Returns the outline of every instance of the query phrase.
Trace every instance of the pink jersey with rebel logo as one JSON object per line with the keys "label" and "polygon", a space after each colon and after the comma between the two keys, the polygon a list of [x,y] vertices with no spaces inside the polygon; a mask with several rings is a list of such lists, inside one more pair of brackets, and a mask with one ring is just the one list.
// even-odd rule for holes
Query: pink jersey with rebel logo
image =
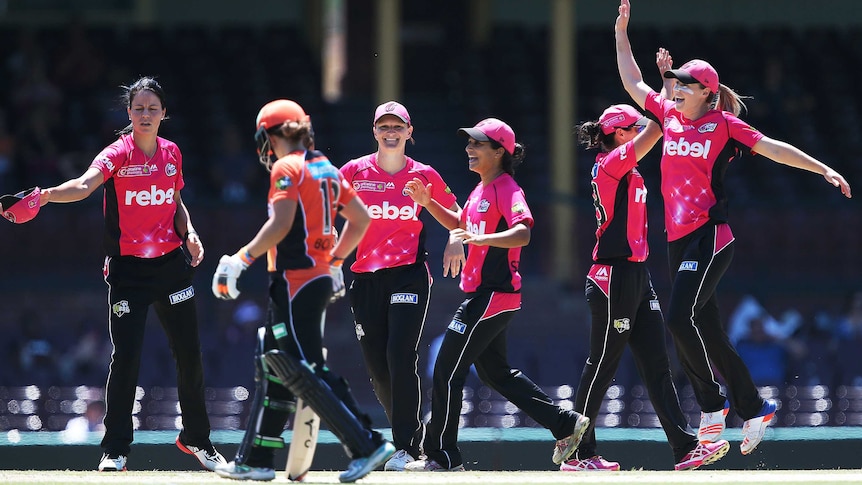
{"label": "pink jersey with rebel logo", "polygon": [[[533,219],[523,191],[509,174],[503,173],[488,185],[478,184],[471,193],[461,214],[461,222],[468,232],[476,234],[490,234],[504,231],[519,223],[526,223],[529,227],[533,227]],[[519,292],[521,287],[521,278],[519,268],[521,248],[502,248],[487,246],[468,245],[468,254],[466,264],[462,272],[460,286],[463,291],[469,293],[481,290],[495,291],[509,293]]]}
{"label": "pink jersey with rebel logo", "polygon": [[403,192],[406,182],[418,177],[425,185],[432,184],[432,198],[448,209],[455,204],[456,198],[436,170],[429,166],[407,157],[405,168],[394,174],[389,174],[377,165],[377,157],[374,153],[347,162],[340,170],[368,208],[371,224],[357,248],[355,261],[350,270],[356,273],[364,273],[411,264],[425,259],[425,227],[419,216],[422,208]]}
{"label": "pink jersey with rebel logo", "polygon": [[727,222],[727,195],[725,189],[725,172],[731,160],[756,144],[763,136],[760,132],[730,113],[713,109],[696,120],[689,120],[676,110],[674,102],[663,98],[659,93],[653,91],[646,97],[645,108],[662,120],[664,137],[661,164],[661,191],[664,199],[666,228],[668,241],[674,241],[691,233],[711,220],[715,223]]}
{"label": "pink jersey with rebel logo", "polygon": [[182,175],[182,156],[178,146],[171,141],[158,137],[156,151],[150,159],[135,145],[131,134],[126,134],[104,149],[95,158],[90,166],[101,171],[104,178],[104,205],[105,227],[104,243],[107,256],[133,256],[143,258],[154,258],[169,253],[183,244],[174,227],[174,219],[177,208],[173,196],[185,186]]}

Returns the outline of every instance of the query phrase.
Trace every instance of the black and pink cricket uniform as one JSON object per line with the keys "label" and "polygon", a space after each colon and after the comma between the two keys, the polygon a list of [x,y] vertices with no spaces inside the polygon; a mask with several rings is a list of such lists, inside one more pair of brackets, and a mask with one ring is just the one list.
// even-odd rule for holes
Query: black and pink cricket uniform
{"label": "black and pink cricket uniform", "polygon": [[421,380],[418,370],[418,347],[426,318],[432,282],[426,259],[426,229],[419,215],[423,208],[412,200],[404,191],[406,182],[418,177],[424,185],[432,184],[432,198],[448,209],[456,205],[456,199],[437,171],[430,166],[406,157],[406,164],[398,173],[390,174],[377,165],[377,154],[373,153],[348,162],[340,170],[366,205],[372,221],[356,252],[356,261],[350,266],[355,276],[348,293],[355,322],[355,331],[375,393],[384,409],[392,427],[393,442],[397,450],[404,450],[417,459],[420,455],[424,429],[421,412]]}
{"label": "black and pink cricket uniform", "polygon": [[[463,388],[470,366],[474,363],[480,379],[502,395],[541,425],[550,430],[556,439],[562,439],[571,434],[577,418],[576,413],[562,409],[522,372],[508,364],[506,328],[521,306],[521,278],[519,270],[521,248],[504,248],[470,245],[466,264],[461,275],[461,288],[468,296],[458,309],[449,325],[441,345],[434,368],[431,417],[425,441],[425,454],[448,469],[464,463],[457,443]],[[510,175],[503,173],[487,186],[480,182],[470,195],[461,214],[460,226],[473,234],[490,234],[504,231],[518,224],[533,225],[533,218],[522,190]]]}
{"label": "black and pink cricket uniform", "polygon": [[186,444],[208,449],[210,426],[205,405],[202,362],[192,279],[193,269],[188,263],[181,247],[182,241],[173,224],[177,208],[174,197],[183,187],[181,151],[173,142],[159,137],[157,151],[150,159],[135,145],[131,134],[126,134],[102,150],[89,166],[102,171],[105,221],[104,244],[106,252],[104,275],[108,287],[109,327],[113,349],[106,389],[105,434],[100,446],[110,455],[128,455],[133,437],[132,413],[141,362],[147,311],[153,305],[165,332],[176,361],[178,394],[183,419],[182,441]]}
{"label": "black and pink cricket uniform", "polygon": [[703,412],[711,412],[723,409],[725,400],[713,364],[728,386],[730,404],[744,421],[757,415],[763,404],[748,369],[731,344],[722,326],[716,293],[718,283],[730,264],[734,250],[734,237],[727,222],[727,195],[725,189],[725,173],[731,160],[749,150],[764,136],[760,132],[730,113],[712,109],[696,120],[689,120],[676,110],[672,101],[665,99],[658,93],[654,92],[646,97],[645,108],[662,121],[664,138],[661,165],[661,191],[664,199],[670,273],[673,282],[666,319],[684,370],[694,389],[696,398]]}
{"label": "black and pink cricket uniform", "polygon": [[597,455],[595,425],[604,396],[612,382],[627,343],[677,462],[697,445],[697,439],[680,407],[677,393],[673,383],[666,346],[664,325],[659,303],[645,262],[648,256],[647,191],[642,177],[636,168],[638,161],[634,148],[634,141],[630,141],[607,153],[599,153],[591,172],[591,185],[597,225],[596,242],[592,255],[594,263],[587,274],[585,293],[591,313],[590,353],[582,372],[575,402],[575,410],[590,418],[591,424],[575,455],[578,459],[587,459]]}

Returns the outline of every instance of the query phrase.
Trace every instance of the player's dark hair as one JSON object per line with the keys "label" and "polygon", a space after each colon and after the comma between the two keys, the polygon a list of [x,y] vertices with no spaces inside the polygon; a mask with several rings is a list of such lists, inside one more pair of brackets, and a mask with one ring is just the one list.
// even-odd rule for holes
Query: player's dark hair
{"label": "player's dark hair", "polygon": [[601,124],[596,121],[586,121],[575,126],[574,133],[577,138],[578,144],[584,145],[588,149],[599,148],[604,152],[610,152],[614,147],[614,133],[608,134],[604,134],[601,127]]}
{"label": "player's dark hair", "polygon": [[280,136],[295,144],[302,144],[305,148],[310,150],[314,149],[314,132],[310,120],[302,121],[289,121],[266,131],[272,136]]}
{"label": "player's dark hair", "polygon": [[[167,108],[165,92],[158,82],[153,77],[147,76],[143,76],[128,86],[121,86],[123,93],[121,97],[124,107],[130,109],[135,96],[142,91],[147,90],[153,92],[159,99],[163,110]],[[126,127],[118,131],[116,135],[123,135],[133,132],[133,126],[130,122]],[[169,119],[165,115],[164,120]]]}
{"label": "player's dark hair", "polygon": [[[515,142],[514,153],[510,154],[505,148],[501,162],[501,169],[510,176],[514,176],[515,168],[521,164],[525,157],[525,147],[520,143]],[[501,144],[489,138],[488,142],[493,149],[503,148]]]}

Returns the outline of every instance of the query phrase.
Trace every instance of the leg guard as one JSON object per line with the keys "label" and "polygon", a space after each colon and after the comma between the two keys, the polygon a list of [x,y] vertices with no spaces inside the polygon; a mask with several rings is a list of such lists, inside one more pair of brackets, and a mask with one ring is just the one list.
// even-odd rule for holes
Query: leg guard
{"label": "leg guard", "polygon": [[317,376],[314,371],[305,361],[301,361],[290,355],[277,350],[266,352],[265,357],[267,365],[293,394],[310,405],[312,409],[326,421],[332,431],[344,445],[352,459],[370,456],[382,442],[377,444],[371,431],[360,424],[356,417],[333,392],[330,387]]}
{"label": "leg guard", "polygon": [[[294,401],[273,398],[269,395],[272,391],[269,385],[271,381],[280,386],[281,381],[268,370],[264,356],[264,343],[266,331],[266,327],[260,327],[258,331],[258,340],[255,352],[255,393],[250,410],[246,431],[238,449],[235,460],[236,464],[246,464],[251,456],[253,448],[258,447],[276,449],[285,448],[284,440],[280,437],[281,431],[290,414],[294,412],[296,408]],[[261,433],[268,432],[276,436],[268,436]],[[277,428],[280,421],[281,425],[277,430],[268,428]]]}

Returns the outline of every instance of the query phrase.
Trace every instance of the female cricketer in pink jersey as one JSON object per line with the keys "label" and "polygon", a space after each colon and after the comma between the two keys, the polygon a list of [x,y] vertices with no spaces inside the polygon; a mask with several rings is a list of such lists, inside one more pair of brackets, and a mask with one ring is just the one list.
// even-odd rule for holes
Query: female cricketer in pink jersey
{"label": "female cricketer in pink jersey", "polygon": [[[591,174],[591,185],[597,225],[595,246],[592,255],[594,263],[587,274],[585,293],[592,317],[589,357],[581,375],[575,402],[575,410],[584,414],[594,423],[606,392],[612,381],[626,345],[630,347],[639,373],[673,452],[676,470],[694,469],[716,461],[726,454],[730,446],[726,440],[699,444],[680,407],[678,397],[673,383],[665,341],[665,331],[660,306],[645,262],[649,253],[646,203],[647,191],[643,179],[637,169],[638,162],[661,138],[661,128],[631,106],[622,104],[608,107],[597,120],[583,123],[575,127],[579,142],[589,149],[599,148]],[[617,471],[621,466],[597,455],[595,429],[591,426],[572,459],[560,465],[562,471]]]}
{"label": "female cricketer in pink jersey", "polygon": [[[204,249],[180,195],[184,186],[181,153],[176,144],[158,136],[159,126],[166,116],[165,94],[158,82],[150,77],[142,77],[124,89],[124,99],[131,124],[120,132],[120,138],[98,154],[83,175],[41,192],[41,204],[74,202],[86,198],[100,186],[104,186],[105,250],[104,278],[108,285],[109,327],[113,350],[106,390],[105,434],[101,443],[104,453],[98,466],[99,471],[125,471],[133,435],[132,417],[148,307],[154,307],[164,329],[177,364],[178,397],[182,411],[183,428],[175,442],[181,450],[194,456],[210,471],[226,460],[214,449],[209,437],[210,425],[205,406],[203,370],[192,279],[193,268],[203,260]],[[185,243],[191,257],[188,262],[181,246]]]}
{"label": "female cricketer in pink jersey", "polygon": [[573,454],[589,424],[589,419],[573,411],[562,409],[521,371],[512,368],[507,359],[506,329],[521,305],[520,249],[529,243],[533,218],[522,190],[513,178],[515,168],[524,159],[524,147],[517,142],[510,126],[499,119],[487,118],[471,128],[463,128],[458,131],[469,139],[466,148],[470,170],[479,174],[481,179],[459,212],[451,211],[432,198],[433,189],[419,179],[408,182],[407,192],[416,202],[425,207],[445,227],[450,229],[450,239],[469,245],[467,260],[461,275],[461,287],[467,297],[455,314],[447,329],[436,360],[433,376],[432,411],[424,444],[426,459],[407,464],[404,469],[412,471],[464,471],[463,460],[457,442],[463,386],[471,365],[475,364],[480,379],[550,431],[557,440],[552,460],[559,465]]}
{"label": "female cricketer in pink jersey", "polygon": [[[350,267],[355,276],[348,293],[355,321],[355,329],[376,396],[383,407],[391,425],[394,445],[398,451],[385,463],[384,470],[401,472],[406,464],[420,457],[424,428],[421,418],[421,381],[418,371],[418,347],[426,317],[432,282],[426,259],[424,223],[418,218],[422,207],[411,199],[404,189],[407,182],[416,177],[433,186],[432,198],[453,212],[461,210],[455,198],[436,170],[407,156],[405,152],[407,141],[412,139],[413,127],[408,111],[401,103],[392,101],[381,104],[375,111],[372,132],[378,146],[377,152],[349,161],[339,170],[367,206],[371,217],[370,227],[357,247],[356,262]],[[449,245],[457,249],[451,256],[444,257],[444,275],[451,270],[453,278],[459,273],[464,260],[463,244]]]}
{"label": "female cricketer in pink jersey", "polygon": [[[263,105],[256,119],[256,139],[260,161],[270,173],[270,187],[268,195],[268,218],[253,239],[235,254],[222,256],[213,278],[212,292],[220,299],[234,299],[238,296],[237,281],[243,270],[265,253],[270,277],[269,306],[266,325],[260,329],[256,363],[256,393],[245,434],[234,461],[216,468],[216,474],[230,479],[267,481],[275,479],[274,450],[285,446],[281,436],[288,418],[295,411],[294,400],[301,399],[319,415],[343,444],[352,461],[338,479],[342,482],[354,482],[388,460],[396,449],[378,433],[370,429],[370,418],[360,410],[346,381],[326,366],[323,351],[323,328],[326,308],[334,296],[344,296],[344,286],[341,263],[354,250],[366,231],[370,221],[366,208],[353,189],[323,153],[316,150],[311,120],[300,105],[291,100],[279,99]],[[337,239],[333,223],[338,213],[347,220]]]}
{"label": "female cricketer in pink jersey", "polygon": [[737,117],[744,106],[740,96],[719,82],[717,71],[708,63],[700,59],[691,60],[678,69],[665,71],[664,76],[675,80],[670,101],[646,85],[633,55],[627,32],[630,15],[630,0],[621,0],[615,27],[617,61],[622,84],[637,104],[653,113],[663,124],[663,153],[661,163],[661,189],[664,200],[669,262],[673,281],[666,322],[674,338],[676,349],[702,410],[698,436],[701,441],[717,441],[725,427],[726,400],[710,364],[714,364],[726,383],[732,407],[744,421],[741,454],[750,454],[761,441],[777,407],[776,401],[761,398],[748,370],[730,342],[721,324],[715,287],[730,264],[734,248],[734,238],[727,221],[727,195],[724,188],[724,174],[731,160],[746,151],[758,153],[776,162],[820,174],[849,198],[851,194],[850,186],[839,173],[793,146],[767,137]]}

